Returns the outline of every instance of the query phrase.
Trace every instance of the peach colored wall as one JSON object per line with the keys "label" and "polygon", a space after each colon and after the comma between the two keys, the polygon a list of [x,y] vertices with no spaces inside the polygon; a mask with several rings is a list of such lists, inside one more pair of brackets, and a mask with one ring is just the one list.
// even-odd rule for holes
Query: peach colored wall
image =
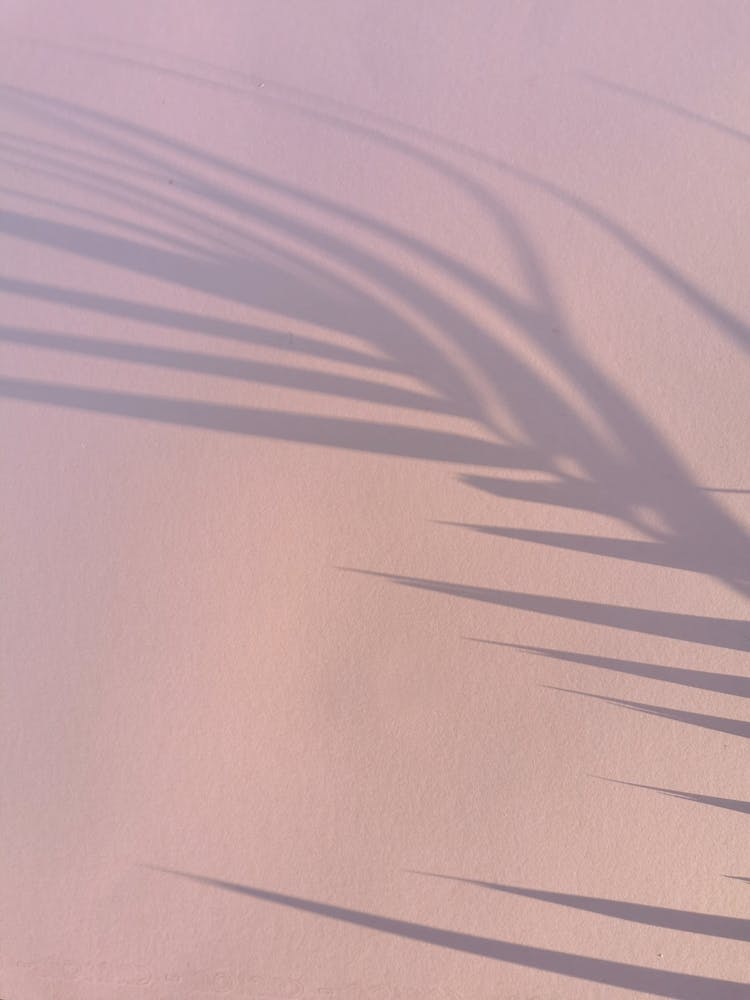
{"label": "peach colored wall", "polygon": [[747,722],[750,566],[750,226],[750,5],[728,2],[402,2],[6,0],[0,9],[2,623],[0,996],[5,1000],[271,1000],[589,1000],[649,996],[723,1000],[747,995],[750,882]]}

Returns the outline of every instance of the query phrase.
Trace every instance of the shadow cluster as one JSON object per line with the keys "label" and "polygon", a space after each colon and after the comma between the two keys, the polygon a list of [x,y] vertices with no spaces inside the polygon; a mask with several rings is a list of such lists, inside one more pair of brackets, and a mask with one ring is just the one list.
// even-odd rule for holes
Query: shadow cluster
{"label": "shadow cluster", "polygon": [[[142,332],[139,340],[116,340],[87,331],[0,326],[0,340],[23,349],[119,362],[136,372],[155,368],[253,385],[267,385],[381,408],[382,420],[297,412],[10,376],[0,379],[0,395],[18,401],[177,426],[454,465],[464,485],[499,498],[605,515],[643,536],[637,540],[495,525],[458,525],[494,538],[706,575],[750,597],[750,540],[742,525],[698,483],[669,443],[612,379],[580,349],[541,253],[517,212],[499,190],[504,180],[566,207],[610,239],[742,350],[750,348],[749,325],[615,218],[555,181],[430,133],[267,81],[261,92],[250,75],[222,73],[198,62],[90,51],[91,56],[267,104],[274,111],[359,140],[367,149],[430,172],[482,215],[524,280],[524,295],[495,278],[493,266],[475,267],[396,224],[122,116],[5,84],[0,99],[21,119],[40,124],[57,138],[42,140],[21,132],[0,134],[1,159],[72,193],[66,201],[6,187],[4,195],[32,206],[2,212],[0,231],[14,238],[223,302],[237,319],[10,275],[0,277],[0,292],[81,312],[95,321],[126,320]],[[172,872],[196,882],[370,930],[596,983],[682,1000],[727,1000],[748,996],[746,985],[480,937],[209,878]],[[749,621],[595,602],[359,569],[353,570],[395,585],[613,629],[739,651],[750,650]],[[463,879],[472,885],[653,927],[747,941],[748,920]],[[742,698],[750,695],[750,678],[679,666],[664,666],[534,646],[520,646],[531,655]],[[748,722],[573,691],[618,707],[741,737],[750,735]],[[747,814],[749,803],[637,784],[665,795]],[[745,140],[738,132],[656,99],[608,83],[609,88]],[[151,342],[158,326],[188,338],[185,348]],[[556,385],[561,382],[597,417],[598,430]],[[273,316],[266,325],[242,320],[252,310]],[[277,350],[282,361],[250,357],[254,349]],[[478,300],[491,322],[480,321],[466,302]],[[524,352],[499,332],[507,328],[523,339]],[[215,350],[196,349],[189,337],[209,338]]]}

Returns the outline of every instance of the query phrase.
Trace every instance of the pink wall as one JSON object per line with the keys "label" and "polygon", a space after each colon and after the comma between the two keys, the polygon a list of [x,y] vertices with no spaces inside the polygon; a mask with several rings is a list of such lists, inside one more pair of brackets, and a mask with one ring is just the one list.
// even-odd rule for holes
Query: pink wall
{"label": "pink wall", "polygon": [[579,1000],[652,995],[701,1000],[748,996],[747,722],[750,565],[750,302],[747,197],[750,166],[750,6],[731,2],[267,2],[5,2],[0,15],[2,513],[2,816],[0,996],[8,1000],[153,1000],[295,997],[358,1000]]}

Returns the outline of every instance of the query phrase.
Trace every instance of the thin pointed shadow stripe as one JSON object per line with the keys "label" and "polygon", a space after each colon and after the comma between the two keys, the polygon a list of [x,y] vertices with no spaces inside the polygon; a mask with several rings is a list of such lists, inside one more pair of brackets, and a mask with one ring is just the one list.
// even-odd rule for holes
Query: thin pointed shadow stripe
{"label": "thin pointed shadow stripe", "polygon": [[750,815],[750,802],[689,792],[654,786],[598,776],[601,780],[630,787],[654,791],[667,796]]}
{"label": "thin pointed shadow stripe", "polygon": [[339,567],[348,571],[384,579],[399,585],[440,593],[451,596],[620,629],[726,648],[741,650],[750,650],[750,623],[744,620],[714,618],[678,613],[665,612],[541,595],[404,576],[349,567]]}
{"label": "thin pointed shadow stripe", "polygon": [[737,881],[741,881],[750,884],[750,877],[734,876],[727,875],[726,877]]}
{"label": "thin pointed shadow stripe", "polygon": [[386,917],[366,912],[180,871],[161,868],[157,870],[222,890],[238,893],[263,901],[383,933],[448,949],[577,979],[679,1000],[748,1000],[747,986],[742,983],[638,966],[509,942]]}
{"label": "thin pointed shadow stripe", "polygon": [[455,524],[479,533],[519,541],[523,541],[588,554],[648,564],[666,566],[699,573],[715,572],[716,564],[720,561],[725,571],[740,574],[747,573],[750,562],[750,550],[746,548],[727,553],[718,551],[707,544],[703,550],[688,547],[685,542],[678,539],[663,541],[649,541],[625,539],[531,529],[520,529],[474,524]]}
{"label": "thin pointed shadow stripe", "polygon": [[473,464],[533,467],[530,451],[459,434],[399,425],[227,405],[57,384],[31,380],[3,378],[0,382],[0,396],[21,401],[145,420],[162,424],[182,426],[349,450],[443,462],[464,462]]}
{"label": "thin pointed shadow stripe", "polygon": [[604,702],[611,705],[624,708],[645,714],[653,715],[666,719],[750,739],[750,723],[744,721],[658,706],[611,697],[597,695],[587,692],[580,691],[549,685],[543,685],[550,690],[554,690]]}
{"label": "thin pointed shadow stripe", "polygon": [[750,678],[739,675],[721,674],[685,668],[670,667],[635,661],[577,653],[550,648],[531,646],[500,641],[466,637],[471,641],[484,644],[516,649],[546,658],[581,664],[601,669],[624,673],[645,678],[746,698],[750,697]]}
{"label": "thin pointed shadow stripe", "polygon": [[0,326],[0,341],[48,350],[64,351],[89,356],[172,369],[187,372],[285,387],[297,390],[336,396],[384,405],[459,416],[459,411],[446,401],[424,393],[354,377],[244,359],[122,341],[104,340],[58,332],[51,332]]}
{"label": "thin pointed shadow stripe", "polygon": [[667,929],[741,941],[750,941],[750,920],[739,918],[681,910],[631,902],[526,888],[430,872],[415,872],[415,873],[462,883],[585,911],[605,916]]}

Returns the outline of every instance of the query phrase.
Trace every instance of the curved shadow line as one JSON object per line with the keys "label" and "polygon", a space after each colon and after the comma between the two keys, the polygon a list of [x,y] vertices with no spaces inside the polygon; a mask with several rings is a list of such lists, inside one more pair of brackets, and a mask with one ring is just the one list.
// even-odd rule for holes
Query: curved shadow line
{"label": "curved shadow line", "polygon": [[[642,242],[623,226],[580,198],[556,184],[525,169],[473,149],[464,144],[375,113],[363,111],[345,103],[305,93],[296,88],[272,81],[273,89],[289,97],[279,97],[265,89],[263,98],[244,87],[230,87],[250,98],[273,101],[297,112],[352,131],[368,132],[381,141],[393,145],[404,145],[404,141],[335,113],[320,111],[300,103],[311,100],[373,123],[395,129],[497,169],[552,195],[561,202],[568,205],[606,231],[694,305],[716,322],[746,350],[750,350],[750,328],[736,315],[698,288],[685,276]],[[156,69],[205,85],[228,87],[205,78],[168,67],[154,65],[143,60],[109,54],[108,58],[130,64],[152,72]],[[89,55],[102,59],[102,53],[87,49]],[[742,132],[739,137],[747,139]]]}
{"label": "curved shadow line", "polygon": [[611,81],[605,78],[589,73],[581,73],[580,77],[595,86],[629,98],[643,104],[651,105],[693,122],[710,128],[730,137],[745,142],[750,142],[750,135],[738,129],[726,125],[720,121],[689,110],[683,106],[623,84]]}
{"label": "curved shadow line", "polygon": [[[699,290],[684,276],[637,239],[624,227],[578,197],[542,177],[459,142],[418,127],[320,95],[306,93],[300,89],[274,81],[263,80],[263,96],[248,88],[248,80],[256,87],[261,78],[235,71],[229,74],[243,81],[243,85],[230,85],[170,67],[112,53],[105,54],[89,48],[71,46],[95,58],[108,58],[152,72],[163,72],[206,86],[228,90],[256,100],[270,100],[298,113],[328,121],[330,125],[369,133],[384,143],[404,145],[404,141],[361,123],[367,121],[375,125],[393,129],[451,151],[479,163],[483,163],[555,195],[560,201],[571,206],[614,235],[623,246],[653,268],[656,273],[696,304],[713,316],[746,349],[750,350],[750,329],[736,316]],[[656,98],[652,100],[671,111],[678,111],[705,124],[709,124],[746,141],[748,136]],[[616,90],[641,97],[647,96],[585,73],[581,77]],[[205,61],[187,58],[188,62],[216,73],[218,68]],[[327,112],[307,106],[304,101],[331,109]],[[173,54],[156,49],[157,53],[174,59]],[[361,121],[353,121],[343,115],[356,116]],[[137,46],[142,50],[149,51],[149,46]]]}

